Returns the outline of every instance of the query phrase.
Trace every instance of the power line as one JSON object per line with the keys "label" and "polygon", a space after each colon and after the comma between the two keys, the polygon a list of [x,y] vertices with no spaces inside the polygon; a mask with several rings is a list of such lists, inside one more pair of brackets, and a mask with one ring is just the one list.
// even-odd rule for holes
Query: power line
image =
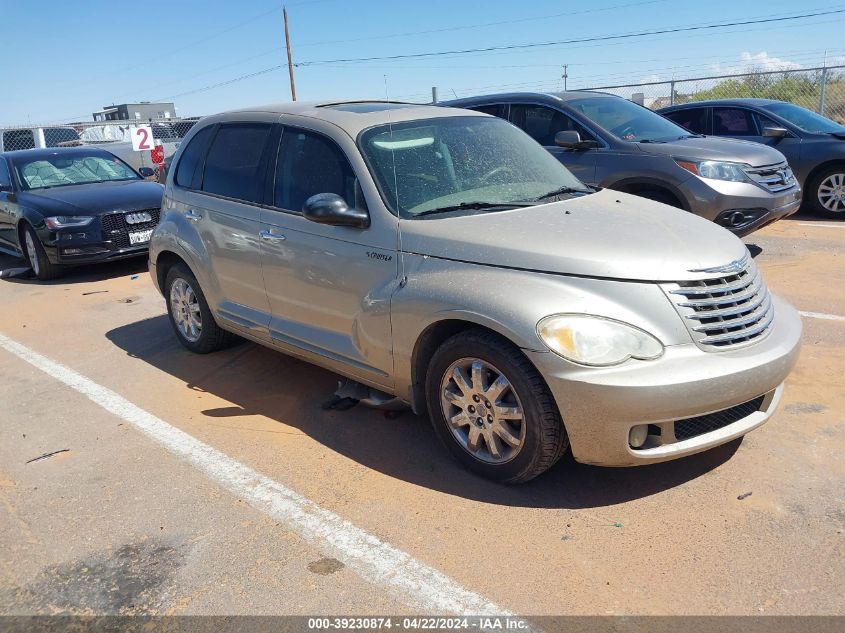
{"label": "power line", "polygon": [[528,49],[591,42],[604,42],[613,40],[628,39],[653,35],[657,35],[714,29],[776,22],[780,22],[845,13],[845,8],[827,11],[801,14],[783,17],[772,17],[732,22],[710,24],[695,26],[677,27],[621,34],[545,42],[538,42],[455,50],[353,58],[343,58],[298,62],[294,66],[311,66],[323,64],[342,63],[354,63],[403,59],[427,58],[448,55],[460,55],[474,53]]}

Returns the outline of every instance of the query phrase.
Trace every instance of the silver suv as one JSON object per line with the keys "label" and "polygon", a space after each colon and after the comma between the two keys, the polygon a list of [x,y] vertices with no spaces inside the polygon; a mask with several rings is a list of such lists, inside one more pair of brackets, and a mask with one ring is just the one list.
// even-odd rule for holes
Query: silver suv
{"label": "silver suv", "polygon": [[501,119],[457,109],[376,102],[284,104],[203,118],[181,145],[167,180],[162,217],[150,245],[150,273],[164,296],[176,336],[188,349],[205,354],[227,345],[235,334],[328,368],[354,382],[360,399],[385,405],[403,403],[430,417],[437,433],[457,459],[485,476],[508,482],[528,481],[553,465],[569,448],[581,463],[619,466],[658,462],[697,452],[735,439],[765,422],[774,410],[798,351],[801,326],[795,309],[768,292],[743,242],[715,224],[639,197],[587,187],[525,133]]}

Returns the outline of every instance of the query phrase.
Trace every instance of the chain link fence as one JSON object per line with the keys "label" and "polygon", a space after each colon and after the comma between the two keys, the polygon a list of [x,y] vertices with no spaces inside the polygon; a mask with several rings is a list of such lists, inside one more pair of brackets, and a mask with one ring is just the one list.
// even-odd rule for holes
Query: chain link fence
{"label": "chain link fence", "polygon": [[714,76],[632,84],[590,87],[584,90],[600,90],[619,95],[655,110],[672,105],[712,99],[743,98],[765,98],[790,102],[819,113],[845,125],[845,66],[829,66],[807,69],[751,72],[742,74]]}
{"label": "chain link fence", "polygon": [[[158,120],[129,120],[84,122],[65,124],[0,127],[0,152],[41,148],[95,146],[109,151],[129,164],[136,170],[145,167],[161,172],[166,160],[174,154],[178,145],[198,119],[162,119]],[[136,131],[138,126],[149,126],[149,130],[140,134]],[[138,135],[133,147],[133,134]]]}

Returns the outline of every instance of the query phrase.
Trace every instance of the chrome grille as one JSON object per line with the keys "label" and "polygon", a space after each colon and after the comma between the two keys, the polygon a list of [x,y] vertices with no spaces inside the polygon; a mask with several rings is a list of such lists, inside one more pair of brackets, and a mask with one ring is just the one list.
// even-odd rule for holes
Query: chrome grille
{"label": "chrome grille", "polygon": [[786,162],[778,164],[756,168],[746,168],[745,173],[757,184],[766,190],[774,193],[784,191],[796,186],[796,181],[793,172]]}
{"label": "chrome grille", "polygon": [[663,288],[683,319],[695,342],[703,349],[714,350],[752,342],[764,336],[773,322],[774,312],[770,294],[749,254],[723,270],[711,269],[707,272],[717,273],[721,272],[722,276],[698,280],[662,284]]}

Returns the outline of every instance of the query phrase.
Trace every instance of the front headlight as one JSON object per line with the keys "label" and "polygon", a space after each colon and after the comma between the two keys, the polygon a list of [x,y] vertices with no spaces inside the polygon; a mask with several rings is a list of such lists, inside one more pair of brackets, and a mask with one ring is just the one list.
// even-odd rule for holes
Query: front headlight
{"label": "front headlight", "polygon": [[86,226],[94,220],[94,217],[88,216],[53,216],[51,217],[46,217],[44,220],[48,228],[53,229],[57,229]]}
{"label": "front headlight", "polygon": [[744,164],[731,162],[706,160],[704,161],[689,161],[675,158],[675,162],[681,167],[694,174],[703,178],[728,181],[741,182],[750,180],[743,168],[749,166]]}
{"label": "front headlight", "polygon": [[617,365],[631,358],[646,360],[656,359],[663,354],[664,346],[658,339],[643,330],[622,322],[602,317],[589,315],[562,314],[546,317],[538,323],[537,332],[541,339],[552,351],[566,359],[580,364],[594,366],[604,366]]}

